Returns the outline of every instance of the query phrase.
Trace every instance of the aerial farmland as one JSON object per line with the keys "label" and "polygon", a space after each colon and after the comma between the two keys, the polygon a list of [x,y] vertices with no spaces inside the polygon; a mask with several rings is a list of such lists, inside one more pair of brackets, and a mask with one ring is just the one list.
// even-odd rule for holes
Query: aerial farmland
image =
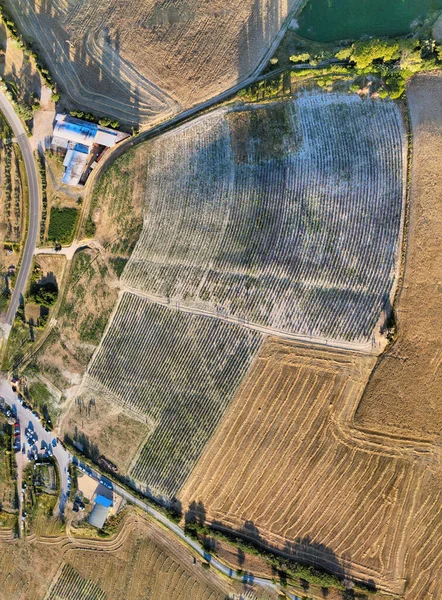
{"label": "aerial farmland", "polygon": [[373,0],[369,7],[354,0],[127,0],[5,0],[0,3],[0,126],[0,231],[4,241],[0,322],[0,600],[122,600],[275,600],[282,597],[298,600],[442,600],[441,339],[441,194],[442,0]]}
{"label": "aerial farmland", "polygon": [[202,3],[198,0],[173,2],[149,0],[125,2],[110,0],[75,3],[58,0],[39,2],[32,0],[14,0],[5,4],[45,60],[64,94],[69,107],[89,110],[102,116],[110,116],[122,122],[138,126],[167,118],[183,109],[212,97],[244,79],[254,71],[276,37],[284,21],[299,0],[248,1],[239,4],[231,0],[220,2],[216,0]]}

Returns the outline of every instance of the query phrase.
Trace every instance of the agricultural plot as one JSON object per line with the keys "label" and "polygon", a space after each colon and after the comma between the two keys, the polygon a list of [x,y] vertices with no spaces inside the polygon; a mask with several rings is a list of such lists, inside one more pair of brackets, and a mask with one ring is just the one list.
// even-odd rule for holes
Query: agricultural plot
{"label": "agricultural plot", "polygon": [[[12,598],[23,600],[43,599],[48,600],[120,600],[124,598],[132,600],[181,600],[185,598],[199,600],[223,600],[227,597],[236,598],[232,593],[237,590],[229,582],[202,568],[199,562],[194,566],[191,553],[164,530],[142,516],[131,511],[116,534],[111,539],[81,539],[60,535],[56,537],[29,536],[25,541],[0,538],[0,597],[8,600]],[[277,597],[268,595],[265,600]],[[256,598],[265,598],[256,594]]]}
{"label": "agricultural plot", "polygon": [[55,584],[48,595],[46,596],[47,600],[76,600],[79,598],[87,598],[87,600],[105,600],[106,596],[104,592],[95,584],[82,578],[69,564],[65,564]]}
{"label": "agricultural plot", "polygon": [[442,396],[442,342],[440,318],[442,311],[442,301],[440,285],[442,278],[442,186],[440,165],[442,161],[442,107],[439,101],[442,94],[442,78],[440,74],[418,75],[411,83],[407,92],[413,131],[413,158],[412,162],[409,234],[404,283],[397,308],[398,340],[380,360],[363,396],[356,415],[358,425],[371,430],[382,430],[388,434],[403,437],[431,439],[437,443],[442,429],[442,406],[440,400]]}
{"label": "agricultural plot", "polygon": [[36,2],[32,0],[7,0],[6,5],[24,34],[41,53],[64,93],[63,100],[99,115],[109,115],[125,123],[151,123],[218,94],[243,79],[254,70],[277,35],[290,10],[300,4],[300,0],[247,0],[240,4],[232,0],[218,1],[184,0],[160,2],[156,0],[104,0],[98,3],[93,0],[77,3],[55,0]]}
{"label": "agricultural plot", "polygon": [[219,110],[152,142],[147,156],[147,180],[143,231],[121,279],[128,288],[139,288],[153,298],[157,297],[211,314],[257,325],[270,331],[313,339],[331,338],[370,346],[372,332],[392,294],[402,218],[407,143],[399,110],[391,101],[361,100],[357,95],[305,93],[286,103],[228,111]]}
{"label": "agricultural plot", "polygon": [[68,207],[59,208],[53,207],[51,209],[48,233],[48,242],[57,242],[66,245],[72,243],[78,218],[79,213],[77,209]]}
{"label": "agricultural plot", "polygon": [[222,416],[261,342],[262,336],[258,333],[215,319],[191,314],[154,304],[139,296],[125,293],[108,330],[88,370],[87,387],[91,394],[96,390],[132,412],[138,419],[147,423],[151,430],[146,442],[130,472],[134,479],[156,496],[172,497],[183,483]]}
{"label": "agricultural plot", "polygon": [[[385,438],[367,435],[351,428],[354,412],[375,361],[373,357],[303,349],[282,341],[270,340],[264,346],[254,365],[197,465],[178,496],[185,508],[193,501],[203,503],[207,520],[244,533],[247,537],[278,548],[301,560],[320,565],[340,575],[345,572],[366,581],[372,580],[379,587],[394,594],[403,594],[406,579],[405,560],[410,525],[428,463],[428,449],[405,448]],[[429,527],[425,533],[439,546],[438,540]]]}

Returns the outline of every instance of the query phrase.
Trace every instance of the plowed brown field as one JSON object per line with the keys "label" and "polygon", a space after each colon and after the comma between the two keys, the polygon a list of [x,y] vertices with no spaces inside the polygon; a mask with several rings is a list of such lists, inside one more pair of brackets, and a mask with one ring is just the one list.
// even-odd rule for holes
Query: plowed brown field
{"label": "plowed brown field", "polygon": [[409,86],[407,96],[410,108],[413,134],[413,149],[409,230],[404,284],[397,311],[398,329],[398,339],[391,349],[380,361],[371,378],[356,414],[357,424],[365,428],[415,438],[440,439],[442,428],[442,332],[441,323],[442,301],[442,73],[418,75]]}
{"label": "plowed brown field", "polygon": [[[265,345],[219,428],[179,496],[185,507],[193,500],[204,503],[208,520],[236,530],[306,561],[315,563],[341,574],[345,572],[365,580],[372,580],[382,589],[398,594],[404,593],[406,541],[416,503],[421,497],[420,484],[426,465],[435,465],[430,445],[410,446],[351,428],[354,412],[375,361],[373,357],[335,352],[309,350],[271,339]],[[414,558],[410,557],[407,563],[412,568]]]}
{"label": "plowed brown field", "polygon": [[7,5],[22,32],[39,49],[65,94],[62,100],[100,115],[110,115],[126,123],[151,123],[218,94],[243,79],[255,69],[275,38],[290,10],[299,0],[172,0],[86,0],[82,2],[63,0],[7,0]]}

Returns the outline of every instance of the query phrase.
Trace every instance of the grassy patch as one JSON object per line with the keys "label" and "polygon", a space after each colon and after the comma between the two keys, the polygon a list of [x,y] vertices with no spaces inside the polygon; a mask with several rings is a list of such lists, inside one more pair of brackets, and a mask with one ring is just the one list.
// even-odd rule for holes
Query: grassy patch
{"label": "grassy patch", "polygon": [[12,428],[6,421],[2,414],[0,418],[0,528],[10,528],[14,527],[16,519],[16,515],[4,511],[14,510],[17,508],[15,479],[15,473],[16,469],[15,464],[14,455],[11,449],[12,439]]}
{"label": "grassy patch", "polygon": [[113,269],[117,277],[121,277],[121,275],[123,271],[128,260],[127,258],[119,257],[112,257],[114,258],[110,258],[110,262]]}
{"label": "grassy patch", "polygon": [[50,220],[48,235],[48,241],[57,242],[61,244],[68,244],[72,243],[78,218],[79,212],[76,208],[65,207],[61,208],[51,207]]}

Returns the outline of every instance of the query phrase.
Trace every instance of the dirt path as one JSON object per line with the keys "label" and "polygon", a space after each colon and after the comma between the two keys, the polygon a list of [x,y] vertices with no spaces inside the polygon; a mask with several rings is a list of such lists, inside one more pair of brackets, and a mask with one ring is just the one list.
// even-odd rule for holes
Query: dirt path
{"label": "dirt path", "polygon": [[170,303],[164,298],[151,295],[140,290],[123,285],[120,286],[121,291],[120,296],[125,292],[145,298],[154,303],[176,309],[187,313],[214,318],[217,318],[227,322],[237,324],[242,326],[259,332],[265,335],[274,336],[284,339],[296,341],[311,346],[318,346],[337,349],[352,352],[374,355],[378,355],[383,352],[385,346],[382,339],[374,340],[365,343],[349,342],[326,338],[287,333],[273,328],[261,326],[235,317],[227,316],[221,316],[214,313],[193,307],[188,307],[181,304]]}

